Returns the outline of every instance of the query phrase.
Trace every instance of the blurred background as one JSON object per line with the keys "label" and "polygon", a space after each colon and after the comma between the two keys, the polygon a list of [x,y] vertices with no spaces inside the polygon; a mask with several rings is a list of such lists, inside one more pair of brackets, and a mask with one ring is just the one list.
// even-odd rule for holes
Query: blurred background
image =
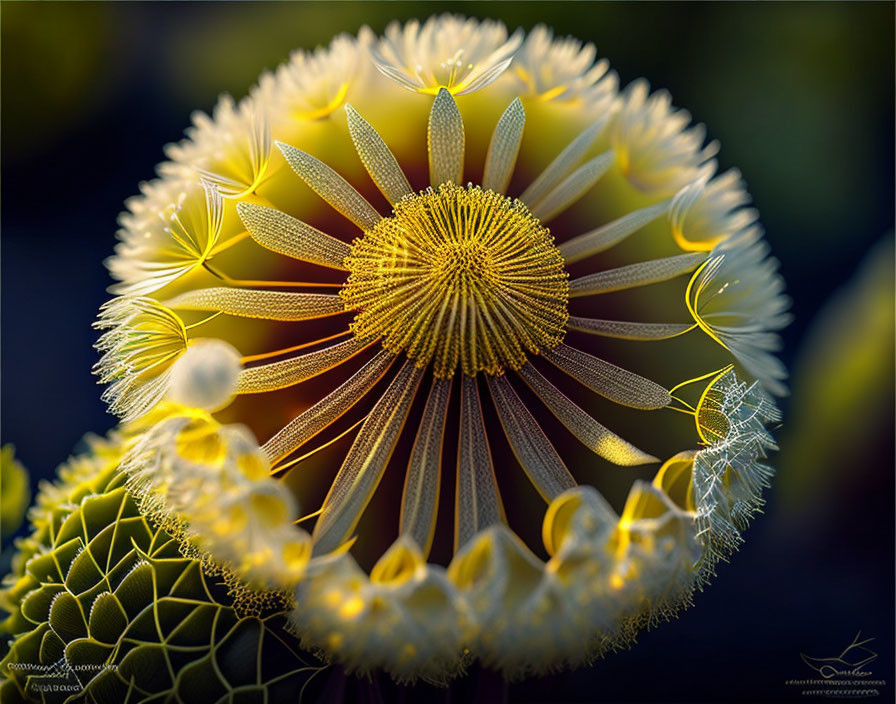
{"label": "blurred background", "polygon": [[625,84],[640,76],[671,92],[676,105],[686,107],[722,144],[720,167],[742,169],[794,301],[795,322],[784,332],[783,358],[792,371],[792,396],[784,401],[777,478],[764,515],[750,528],[745,546],[682,618],[643,634],[634,648],[581,670],[506,686],[479,672],[446,693],[422,687],[400,692],[383,682],[387,698],[544,702],[804,702],[803,687],[786,682],[817,676],[799,657],[835,657],[861,632],[879,657],[863,668],[887,685],[877,686],[880,701],[893,700],[894,546],[893,210],[894,206],[894,9],[892,3],[406,3],[19,3],[2,5],[2,438],[31,472],[32,489],[67,456],[85,431],[104,432],[113,425],[89,368],[96,360],[91,325],[109,282],[101,260],[113,250],[116,214],[162,158],[161,145],[179,139],[193,109],[210,111],[221,91],[242,97],[263,68],[274,68],[295,48],[326,44],[334,34],[367,24],[380,33],[388,22],[450,10],[529,29],[539,22],[596,44]]}

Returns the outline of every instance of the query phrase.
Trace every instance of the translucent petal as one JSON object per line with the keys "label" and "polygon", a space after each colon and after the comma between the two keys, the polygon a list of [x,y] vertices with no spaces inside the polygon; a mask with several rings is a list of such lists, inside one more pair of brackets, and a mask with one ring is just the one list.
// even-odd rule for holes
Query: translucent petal
{"label": "translucent petal", "polygon": [[326,234],[297,219],[275,209],[241,201],[237,206],[237,212],[252,238],[260,245],[272,251],[300,260],[336,269],[345,270],[343,261],[350,251],[349,245]]}
{"label": "translucent petal", "polygon": [[529,206],[538,202],[557,186],[582,160],[590,147],[602,132],[608,122],[609,116],[605,115],[593,123],[574,139],[545,169],[518,198]]}
{"label": "translucent petal", "polygon": [[576,482],[537,422],[516,393],[505,376],[487,376],[486,378],[500,420],[515,455],[532,483],[545,500],[549,502],[564,491],[576,486]]}
{"label": "translucent petal", "polygon": [[382,217],[345,179],[324,163],[304,152],[281,142],[276,142],[277,145],[292,168],[308,185],[335,209],[356,224],[362,230],[372,228]]}
{"label": "translucent petal", "polygon": [[350,104],[345,105],[350,134],[358,154],[364,166],[379,189],[393,205],[413,192],[409,183],[392,153],[380,135]]}
{"label": "translucent petal", "polygon": [[607,337],[632,340],[655,340],[671,338],[686,332],[694,327],[693,325],[673,323],[644,323],[586,318],[571,316],[567,324],[569,329]]}
{"label": "translucent petal", "polygon": [[573,204],[591,188],[611,166],[615,157],[613,151],[608,151],[588,161],[577,169],[552,190],[541,200],[535,203],[531,208],[534,215],[540,219],[542,223],[547,222]]}
{"label": "translucent petal", "polygon": [[324,502],[321,515],[314,529],[315,554],[323,554],[336,549],[345,541],[357,523],[379,483],[405,421],[410,407],[425,371],[408,359],[367,417],[337,475]]}
{"label": "translucent petal", "polygon": [[665,407],[671,399],[668,391],[652,381],[574,348],[562,344],[553,350],[543,351],[543,356],[573,378],[596,393],[622,405],[643,409],[655,409]]}
{"label": "translucent petal", "polygon": [[659,461],[658,459],[640,450],[603,426],[573,402],[554,386],[529,363],[516,371],[529,387],[564,426],[587,447],[600,456],[615,464],[623,466],[635,466]]}
{"label": "translucent petal", "polygon": [[446,416],[452,385],[452,379],[436,379],[433,383],[419,427],[409,463],[404,485],[400,518],[400,530],[402,534],[410,535],[422,549],[424,555],[428,554],[433,538],[439,499],[442,453]]}
{"label": "translucent petal", "polygon": [[525,121],[525,112],[519,98],[515,98],[500,118],[491,139],[486,159],[482,181],[482,187],[504,195],[510,181],[517,158],[521,143]]}
{"label": "translucent petal", "polygon": [[464,149],[464,129],[461,115],[451,94],[447,89],[442,88],[434,100],[430,114],[428,126],[428,141],[430,182],[433,188],[451,181],[461,186],[463,179]]}
{"label": "translucent petal", "polygon": [[371,344],[371,341],[359,341],[356,337],[325,348],[289,359],[245,369],[241,372],[238,383],[238,393],[261,393],[291,386],[323,373],[347,360]]}
{"label": "translucent petal", "polygon": [[338,295],[283,292],[221,287],[187,291],[165,302],[168,308],[207,311],[219,311],[226,314],[244,317],[283,321],[295,321],[306,320],[338,314],[344,311],[343,301]]}
{"label": "translucent petal", "polygon": [[575,297],[612,292],[665,281],[692,271],[706,259],[707,253],[697,252],[643,262],[603,271],[577,278],[570,282],[569,295]]}
{"label": "translucent petal", "polygon": [[379,352],[350,378],[320,401],[300,414],[263,445],[262,449],[272,462],[287,456],[324,429],[334,422],[364,397],[386,372],[394,359],[394,355],[384,350]]}
{"label": "translucent petal", "polygon": [[657,204],[637,210],[603,226],[562,243],[558,247],[567,264],[576,262],[606,250],[623,240],[661,215],[668,210],[670,201],[666,200]]}
{"label": "translucent petal", "polygon": [[482,530],[492,524],[505,523],[506,519],[498,488],[483,419],[476,378],[462,374],[461,414],[457,463],[455,506],[455,552]]}

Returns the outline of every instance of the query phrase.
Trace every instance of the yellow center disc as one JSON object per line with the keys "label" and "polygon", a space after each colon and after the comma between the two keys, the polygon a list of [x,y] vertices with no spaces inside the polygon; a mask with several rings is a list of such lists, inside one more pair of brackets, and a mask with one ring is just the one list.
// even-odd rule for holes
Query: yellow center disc
{"label": "yellow center disc", "polygon": [[351,274],[341,293],[348,309],[357,310],[351,331],[361,339],[380,339],[385,348],[396,353],[403,352],[422,366],[432,361],[436,377],[452,377],[458,366],[469,376],[481,371],[496,375],[506,367],[517,369],[526,362],[526,353],[555,347],[562,341],[568,316],[568,278],[562,257],[548,230],[519,202],[477,187],[463,188],[450,183],[401,200],[396,206],[393,217],[382,219],[353,244],[350,256],[345,260]]}

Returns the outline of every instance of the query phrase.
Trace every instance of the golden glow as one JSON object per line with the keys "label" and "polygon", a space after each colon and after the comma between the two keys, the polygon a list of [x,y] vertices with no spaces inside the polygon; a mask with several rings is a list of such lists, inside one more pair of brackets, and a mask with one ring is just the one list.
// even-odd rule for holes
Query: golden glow
{"label": "golden glow", "polygon": [[561,257],[548,230],[520,203],[490,191],[444,183],[437,191],[431,189],[397,203],[394,217],[383,219],[356,241],[346,262],[351,274],[341,294],[348,309],[359,310],[351,329],[359,339],[379,339],[388,351],[403,352],[422,366],[432,361],[437,378],[451,377],[459,366],[469,376],[481,371],[495,375],[507,367],[515,370],[527,362],[526,353],[553,348],[562,341],[567,320],[568,280]]}
{"label": "golden glow", "polygon": [[311,110],[303,111],[296,111],[293,116],[298,119],[317,120],[327,117],[331,114],[343,104],[348,91],[349,86],[349,82],[343,82],[332,99],[322,107]]}
{"label": "golden glow", "polygon": [[685,301],[688,309],[698,326],[712,339],[726,349],[730,349],[728,347],[703,319],[700,314],[697,307],[699,298],[706,284],[705,282],[698,286],[695,292],[693,289],[696,281],[700,278],[703,271],[714,259],[708,259],[693,274],[688,284],[685,295]]}
{"label": "golden glow", "polygon": [[731,371],[732,366],[728,366],[716,375],[704,390],[698,403],[695,415],[698,433],[703,441],[708,444],[712,444],[722,441],[727,437],[731,426],[727,416],[722,407],[722,393],[716,386],[717,382]]}

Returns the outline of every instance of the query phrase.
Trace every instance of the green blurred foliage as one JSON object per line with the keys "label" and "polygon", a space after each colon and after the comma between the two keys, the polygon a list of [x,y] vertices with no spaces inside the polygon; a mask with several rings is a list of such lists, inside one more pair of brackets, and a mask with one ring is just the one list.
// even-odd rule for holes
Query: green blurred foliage
{"label": "green blurred foliage", "polygon": [[[101,3],[2,3],[2,46],[4,69],[14,62],[15,71],[4,71],[4,90],[15,96],[15,101],[4,101],[3,130],[16,136],[16,150],[28,150],[40,142],[53,141],[76,129],[106,105],[115,95],[116,85],[108,80],[96,80],[104,64],[110,60],[115,46],[113,16]],[[53,67],[52,73],[46,70],[48,62]]]}
{"label": "green blurred foliage", "polygon": [[778,462],[778,511],[798,521],[810,513],[823,515],[831,503],[839,501],[845,485],[871,481],[882,450],[892,449],[892,412],[894,396],[894,281],[893,270],[894,246],[892,233],[888,233],[872,250],[848,284],[836,292],[814,320],[802,344],[793,381],[794,401],[787,426],[780,440],[782,450]]}
{"label": "green blurred foliage", "polygon": [[17,531],[23,520],[31,498],[28,472],[25,468],[15,457],[15,448],[11,445],[5,445],[0,451],[0,541],[5,543],[6,539]]}

